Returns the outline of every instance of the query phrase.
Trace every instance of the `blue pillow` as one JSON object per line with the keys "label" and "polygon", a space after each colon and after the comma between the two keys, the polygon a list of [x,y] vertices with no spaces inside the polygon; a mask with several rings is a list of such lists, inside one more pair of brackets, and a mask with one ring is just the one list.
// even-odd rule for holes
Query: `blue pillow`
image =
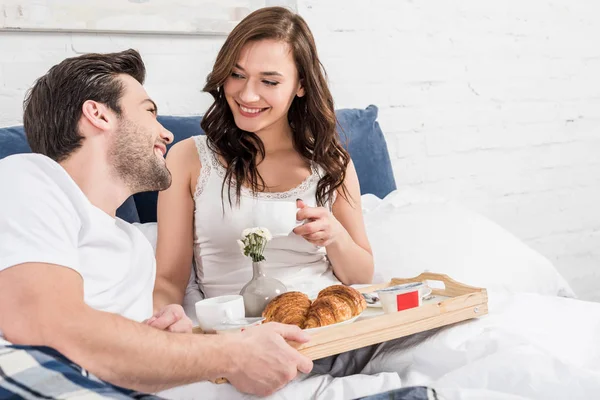
{"label": "blue pillow", "polygon": [[14,126],[16,127],[0,128],[0,160],[10,155],[25,153],[30,153],[31,151],[25,136],[24,131],[22,126]]}
{"label": "blue pillow", "polygon": [[[31,151],[29,146],[22,126],[14,126],[16,127],[0,128],[0,160],[10,155],[24,153],[30,153]],[[136,222],[140,222],[133,196],[130,196],[117,210],[117,216],[126,221],[131,223]]]}
{"label": "blue pillow", "polygon": [[377,106],[371,105],[364,109],[343,109],[336,112],[342,140],[347,139],[347,149],[355,165],[360,184],[361,194],[373,194],[380,198],[384,198],[387,194],[396,189],[396,185],[388,150],[384,135],[377,121],[378,111]]}

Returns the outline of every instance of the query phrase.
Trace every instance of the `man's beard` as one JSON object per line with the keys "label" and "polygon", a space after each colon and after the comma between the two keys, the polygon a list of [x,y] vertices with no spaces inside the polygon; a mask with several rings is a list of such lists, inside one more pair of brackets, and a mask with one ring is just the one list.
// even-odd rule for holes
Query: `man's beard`
{"label": "man's beard", "polygon": [[166,190],[171,184],[171,174],[164,162],[159,159],[154,151],[154,145],[146,132],[136,124],[123,118],[121,122],[108,157],[111,168],[133,193]]}

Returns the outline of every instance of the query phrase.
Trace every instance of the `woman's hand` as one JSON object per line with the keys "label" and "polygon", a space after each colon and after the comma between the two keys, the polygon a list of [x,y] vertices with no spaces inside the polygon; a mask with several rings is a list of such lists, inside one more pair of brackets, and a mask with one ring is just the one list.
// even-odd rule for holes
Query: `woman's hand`
{"label": "woman's hand", "polygon": [[302,200],[298,199],[296,204],[300,209],[297,214],[297,221],[306,220],[304,224],[295,228],[293,232],[302,237],[309,242],[317,246],[324,247],[336,242],[342,235],[345,230],[342,225],[329,210],[323,207],[308,207]]}

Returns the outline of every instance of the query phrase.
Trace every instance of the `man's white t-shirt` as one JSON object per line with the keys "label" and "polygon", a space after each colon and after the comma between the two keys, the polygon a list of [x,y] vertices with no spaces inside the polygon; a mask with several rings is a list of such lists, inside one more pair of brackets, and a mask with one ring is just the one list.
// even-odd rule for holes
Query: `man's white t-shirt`
{"label": "man's white t-shirt", "polygon": [[156,271],[154,253],[151,245],[139,229],[120,219],[112,217],[90,203],[79,187],[59,164],[47,157],[37,154],[21,154],[8,157],[0,161],[0,271],[25,263],[37,262],[53,264],[73,269],[83,277],[85,303],[95,309],[119,314],[132,320],[141,321],[151,316],[153,308],[152,297]]}

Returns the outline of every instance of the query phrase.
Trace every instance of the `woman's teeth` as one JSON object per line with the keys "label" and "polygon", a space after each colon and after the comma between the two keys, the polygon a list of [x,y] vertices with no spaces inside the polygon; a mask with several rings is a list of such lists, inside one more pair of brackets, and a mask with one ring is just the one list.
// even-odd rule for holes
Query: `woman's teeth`
{"label": "woman's teeth", "polygon": [[257,113],[261,111],[263,110],[259,108],[252,108],[252,109],[244,107],[240,105],[240,109],[245,112],[248,113]]}

